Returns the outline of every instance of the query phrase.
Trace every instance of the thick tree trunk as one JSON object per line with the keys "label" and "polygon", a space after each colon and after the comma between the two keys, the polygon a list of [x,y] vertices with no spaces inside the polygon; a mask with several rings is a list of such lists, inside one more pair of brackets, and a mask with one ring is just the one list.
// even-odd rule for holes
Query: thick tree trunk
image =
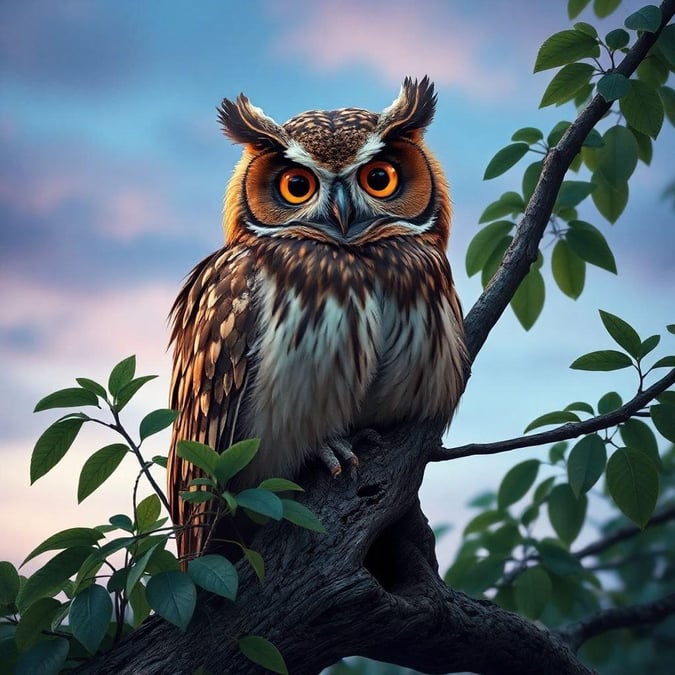
{"label": "thick tree trunk", "polygon": [[305,502],[320,518],[329,532],[320,535],[283,522],[264,527],[253,546],[264,555],[268,580],[262,586],[244,560],[239,562],[241,590],[237,604],[210,596],[201,596],[195,616],[185,634],[161,620],[151,619],[116,648],[84,667],[83,673],[191,673],[200,666],[212,673],[253,673],[257,668],[240,653],[235,639],[246,634],[265,636],[280,649],[292,675],[310,675],[348,655],[362,655],[436,673],[466,670],[481,673],[589,673],[557,637],[521,617],[482,600],[475,600],[448,588],[438,574],[433,535],[420,509],[417,494],[428,458],[439,442],[439,429],[406,427],[389,432],[378,446],[360,446],[361,465],[356,476],[343,476],[333,481],[324,471],[310,471],[299,481],[308,488]]}

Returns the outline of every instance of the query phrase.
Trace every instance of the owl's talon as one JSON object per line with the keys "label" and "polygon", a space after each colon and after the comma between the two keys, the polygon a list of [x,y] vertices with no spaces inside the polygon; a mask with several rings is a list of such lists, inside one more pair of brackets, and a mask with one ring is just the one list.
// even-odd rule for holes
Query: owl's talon
{"label": "owl's talon", "polygon": [[353,477],[359,462],[357,456],[353,453],[351,444],[346,439],[338,438],[329,440],[319,448],[318,455],[321,460],[330,472],[333,478],[337,478],[342,472],[342,463],[350,465],[350,475]]}

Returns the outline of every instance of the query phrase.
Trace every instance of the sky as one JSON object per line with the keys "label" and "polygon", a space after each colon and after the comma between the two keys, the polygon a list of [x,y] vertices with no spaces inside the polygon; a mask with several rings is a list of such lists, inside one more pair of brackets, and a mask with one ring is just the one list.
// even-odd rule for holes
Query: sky
{"label": "sky", "polygon": [[[403,76],[429,74],[438,87],[438,111],[426,139],[445,167],[452,189],[455,223],[448,253],[466,311],[482,290],[477,277],[467,278],[463,259],[483,208],[506,190],[519,188],[521,176],[516,169],[494,181],[481,180],[487,162],[520,126],[536,126],[548,131],[559,119],[572,119],[574,107],[537,109],[552,72],[532,75],[537,48],[551,33],[569,27],[565,1],[431,0],[388,0],[203,2],[119,0],[115,2],[4,0],[0,6],[0,408],[0,454],[4,479],[0,499],[0,558],[18,563],[43,539],[62,528],[98,525],[115,513],[131,512],[131,484],[138,470],[130,456],[105,486],[77,506],[78,470],[93,451],[116,440],[97,428],[84,430],[64,460],[47,475],[29,487],[30,454],[37,437],[62,411],[32,413],[36,401],[82,376],[104,381],[113,364],[136,353],[139,374],[157,374],[123,413],[132,431],[146,412],[166,406],[170,364],[167,315],[184,278],[194,264],[221,245],[221,195],[241,150],[222,136],[214,112],[223,97],[233,98],[242,90],[279,123],[303,110],[356,106],[382,111],[397,95]],[[575,303],[547,282],[547,302],[539,322],[526,334],[508,309],[478,358],[466,393],[445,444],[494,441],[520,435],[530,419],[580,398],[593,402],[613,388],[629,399],[636,386],[630,373],[587,374],[567,369],[577,355],[612,346],[597,317],[599,307],[624,317],[646,337],[673,321],[675,275],[673,209],[660,195],[673,177],[674,133],[666,124],[650,167],[640,167],[632,182],[630,206],[615,226],[607,225],[591,206],[581,216],[600,227],[614,251],[620,275],[589,268],[585,292]],[[434,525],[453,523],[457,526],[440,544],[440,560],[449,563],[463,522],[473,515],[465,505],[474,494],[496,487],[508,467],[530,456],[546,457],[543,449],[470,459],[429,467],[422,490],[423,507]],[[601,23],[609,31],[643,3],[625,0],[616,17]],[[146,441],[148,456],[166,453],[167,433]],[[590,9],[579,18],[598,24]]]}

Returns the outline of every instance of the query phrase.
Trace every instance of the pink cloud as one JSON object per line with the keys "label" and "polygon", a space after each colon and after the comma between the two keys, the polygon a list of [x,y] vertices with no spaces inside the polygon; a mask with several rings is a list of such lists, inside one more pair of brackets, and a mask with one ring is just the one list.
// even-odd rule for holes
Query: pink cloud
{"label": "pink cloud", "polygon": [[[458,15],[451,3],[433,4],[416,5],[402,2],[359,2],[350,0],[339,3],[305,3],[295,7],[294,18],[301,18],[291,28],[282,31],[276,44],[277,53],[300,55],[305,62],[319,70],[334,70],[349,66],[369,66],[387,83],[399,83],[405,75],[421,76],[427,73],[437,84],[457,87],[472,96],[483,98],[498,98],[513,89],[514,84],[507,71],[495,63],[493,43],[484,24]],[[483,65],[488,51],[492,52],[491,65]]]}

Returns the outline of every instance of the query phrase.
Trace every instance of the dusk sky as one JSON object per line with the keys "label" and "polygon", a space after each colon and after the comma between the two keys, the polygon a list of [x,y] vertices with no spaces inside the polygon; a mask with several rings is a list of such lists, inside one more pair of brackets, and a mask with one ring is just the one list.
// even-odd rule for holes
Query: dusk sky
{"label": "dusk sky", "polygon": [[[221,135],[214,111],[221,100],[243,91],[279,123],[306,109],[357,106],[380,111],[395,98],[404,75],[429,75],[438,87],[438,109],[426,139],[446,169],[452,188],[454,222],[449,255],[466,312],[482,290],[476,276],[468,280],[463,260],[483,208],[506,190],[519,188],[525,162],[495,181],[481,180],[486,164],[520,126],[537,126],[547,133],[558,120],[574,118],[574,107],[537,109],[552,72],[531,74],[538,47],[551,33],[569,27],[565,0],[544,2],[487,0],[288,2],[172,2],[119,0],[115,2],[4,0],[0,5],[0,363],[0,453],[4,478],[0,499],[0,557],[18,564],[35,545],[61,528],[101,524],[112,514],[131,512],[131,484],[138,468],[130,456],[106,485],[77,507],[77,480],[82,463],[95,449],[118,440],[97,429],[84,430],[69,454],[53,471],[29,488],[29,457],[37,436],[62,412],[32,414],[36,401],[82,376],[105,382],[110,368],[125,356],[137,354],[139,374],[159,374],[126,409],[123,418],[134,431],[145,412],[166,406],[170,364],[167,315],[184,277],[201,258],[222,244],[221,211],[223,190],[241,150]],[[473,377],[445,443],[487,442],[518,435],[534,417],[580,399],[595,403],[604,392],[617,389],[627,400],[635,391],[635,377],[627,372],[595,374],[568,370],[569,363],[585,352],[612,346],[596,314],[599,307],[627,319],[645,337],[675,321],[674,207],[661,194],[674,177],[675,135],[666,121],[650,167],[641,166],[632,181],[630,205],[617,224],[610,227],[591,206],[583,206],[582,217],[602,229],[616,256],[619,276],[589,267],[585,291],[577,302],[563,296],[547,277],[547,302],[540,321],[526,334],[508,309],[474,365]],[[429,468],[422,491],[423,506],[434,525],[451,521],[461,526],[442,543],[442,560],[448,562],[462,524],[469,516],[465,502],[483,489],[495,488],[508,467],[529,456],[547,457],[544,448],[491,457],[468,459]],[[624,2],[615,17],[600,23],[606,33],[643,2]],[[166,453],[167,433],[148,440],[148,456]],[[673,353],[673,336],[666,334],[664,352]],[[580,18],[599,25],[589,9]]]}

